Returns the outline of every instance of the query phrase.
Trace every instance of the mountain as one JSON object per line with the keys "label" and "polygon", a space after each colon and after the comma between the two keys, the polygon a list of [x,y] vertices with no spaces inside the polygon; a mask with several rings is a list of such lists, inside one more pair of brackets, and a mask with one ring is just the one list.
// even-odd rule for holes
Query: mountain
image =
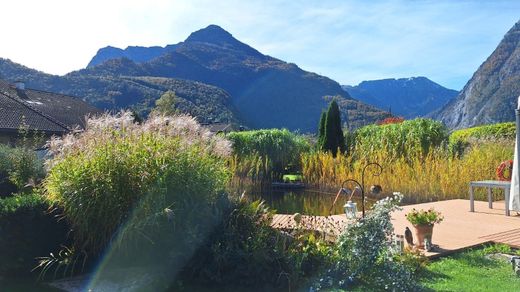
{"label": "mountain", "polygon": [[0,59],[0,72],[6,80],[13,82],[17,80],[24,80],[28,88],[37,89],[81,97],[86,101],[100,108],[108,110],[117,110],[123,108],[133,108],[142,115],[147,115],[157,99],[167,90],[173,90],[179,98],[176,104],[179,110],[197,117],[202,122],[237,122],[234,109],[230,102],[231,98],[228,93],[217,87],[194,81],[168,78],[119,76],[70,74],[63,76],[52,75],[28,68],[5,59]]}
{"label": "mountain", "polygon": [[448,89],[432,81],[425,77],[413,77],[411,78],[387,79],[368,81],[364,81],[355,86],[342,86],[352,97],[368,104],[384,109],[389,109],[394,114],[410,119],[423,116],[442,107],[453,98],[457,96],[458,92],[454,90]]}
{"label": "mountain", "polygon": [[431,116],[442,121],[450,128],[464,128],[484,124],[511,121],[515,120],[514,110],[517,106],[517,99],[520,94],[520,20],[509,30],[494,51],[477,70],[458,96],[443,108]]}
{"label": "mountain", "polygon": [[131,60],[135,62],[145,62],[158,57],[168,52],[172,51],[175,47],[175,45],[168,45],[164,47],[157,46],[149,47],[134,46],[130,46],[125,49],[116,48],[111,46],[109,46],[99,49],[95,56],[91,60],[87,66],[87,68],[95,66],[105,62],[105,61],[113,59],[126,58]]}
{"label": "mountain", "polygon": [[332,96],[336,96],[346,125],[352,128],[374,123],[391,115],[386,112],[353,99],[341,87],[338,83],[326,77],[302,70],[297,66],[263,54],[236,39],[228,32],[215,24],[192,33],[184,42],[164,47],[139,48],[131,47],[124,50],[110,47],[100,49],[86,68],[60,76],[51,75],[24,67],[4,59],[0,59],[0,75],[9,80],[24,79],[29,87],[79,96],[100,108],[111,110],[130,107],[146,114],[164,91],[173,89],[182,100],[179,104],[185,111],[194,114],[202,121],[237,121],[251,128],[285,128],[307,132],[316,132],[321,111],[325,109]]}
{"label": "mountain", "polygon": [[338,83],[326,77],[302,70],[297,66],[263,54],[251,47],[237,40],[228,32],[216,25],[211,25],[203,29],[194,32],[183,42],[176,44],[173,50],[147,62],[136,62],[128,58],[113,59],[92,67],[68,74],[72,76],[148,76],[194,80],[222,88],[230,94],[232,104],[239,114],[239,118],[247,125],[253,128],[285,127],[294,130],[300,130],[306,132],[315,132],[321,112],[327,105],[327,97],[336,96],[345,105],[342,109],[344,116],[349,116],[348,125],[358,127],[368,123],[373,123],[390,115],[374,107],[366,105],[350,97]]}

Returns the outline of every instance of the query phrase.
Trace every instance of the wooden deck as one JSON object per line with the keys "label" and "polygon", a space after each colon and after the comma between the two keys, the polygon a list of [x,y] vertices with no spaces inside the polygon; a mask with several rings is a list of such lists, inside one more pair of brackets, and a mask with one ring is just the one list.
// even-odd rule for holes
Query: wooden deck
{"label": "wooden deck", "polygon": [[[413,208],[420,209],[428,209],[432,207],[444,215],[444,222],[435,225],[432,241],[438,247],[433,251],[425,254],[431,258],[442,256],[467,248],[480,245],[488,242],[503,243],[520,249],[520,216],[512,210],[511,216],[504,216],[504,202],[495,202],[493,210],[488,208],[488,202],[480,201],[475,201],[475,212],[470,212],[470,200],[450,200],[445,201],[404,206],[403,210],[394,212],[392,218],[396,234],[403,235],[406,226],[413,230],[413,226],[406,220],[405,214]],[[300,226],[309,229],[324,231],[332,237],[339,235],[348,223],[345,215],[334,215],[329,217],[319,216],[302,216]],[[273,227],[286,230],[297,228],[292,215],[274,215],[272,223]]]}

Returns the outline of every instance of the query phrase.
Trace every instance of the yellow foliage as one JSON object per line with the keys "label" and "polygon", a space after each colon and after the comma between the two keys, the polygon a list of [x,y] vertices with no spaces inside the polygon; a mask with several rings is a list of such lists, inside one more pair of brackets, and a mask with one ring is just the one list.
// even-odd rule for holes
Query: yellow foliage
{"label": "yellow foliage", "polygon": [[[461,198],[468,198],[468,187],[470,181],[490,179],[496,179],[495,171],[497,166],[504,160],[512,159],[514,146],[510,143],[502,142],[503,143],[483,144],[473,146],[460,158],[451,156],[445,151],[438,148],[432,150],[424,157],[413,157],[391,158],[383,151],[376,152],[374,157],[363,157],[354,161],[351,157],[339,156],[334,159],[330,153],[317,152],[305,153],[301,156],[302,173],[307,184],[322,189],[337,189],[345,179],[352,178],[361,181],[361,171],[366,162],[380,162],[384,168],[381,176],[373,176],[371,169],[367,169],[365,180],[367,186],[378,184],[383,187],[383,195],[387,195],[397,191],[403,193],[405,202],[412,203]],[[484,193],[476,192],[477,199],[486,198]]]}

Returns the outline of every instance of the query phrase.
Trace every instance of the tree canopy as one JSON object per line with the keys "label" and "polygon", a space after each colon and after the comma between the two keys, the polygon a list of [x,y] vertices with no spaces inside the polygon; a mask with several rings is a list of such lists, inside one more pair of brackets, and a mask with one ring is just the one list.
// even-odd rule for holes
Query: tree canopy
{"label": "tree canopy", "polygon": [[177,109],[175,108],[177,100],[178,99],[174,91],[168,90],[157,100],[155,102],[155,107],[153,110],[154,113],[164,115],[172,115],[176,113],[177,113]]}

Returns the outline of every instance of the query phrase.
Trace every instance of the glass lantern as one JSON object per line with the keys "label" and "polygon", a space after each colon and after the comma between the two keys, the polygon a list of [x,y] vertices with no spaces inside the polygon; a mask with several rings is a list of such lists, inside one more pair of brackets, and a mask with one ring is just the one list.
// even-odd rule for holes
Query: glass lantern
{"label": "glass lantern", "polygon": [[349,200],[344,206],[344,210],[347,218],[349,219],[353,219],[356,218],[357,212],[357,203],[355,203]]}

